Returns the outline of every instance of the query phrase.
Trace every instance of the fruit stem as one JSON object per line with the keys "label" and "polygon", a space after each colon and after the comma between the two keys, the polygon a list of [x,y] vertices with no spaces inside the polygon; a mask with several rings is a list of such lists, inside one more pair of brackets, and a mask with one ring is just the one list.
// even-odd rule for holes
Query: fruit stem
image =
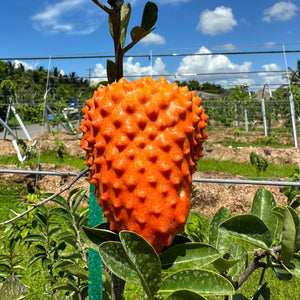
{"label": "fruit stem", "polygon": [[123,0],[114,0],[108,1],[112,8],[109,8],[99,1],[97,0],[91,0],[98,6],[107,13],[109,14],[113,28],[113,32],[114,48],[115,54],[116,76],[116,81],[117,81],[123,77],[123,61],[124,53],[125,53],[122,48],[120,42],[120,37],[121,15],[121,8],[124,2]]}

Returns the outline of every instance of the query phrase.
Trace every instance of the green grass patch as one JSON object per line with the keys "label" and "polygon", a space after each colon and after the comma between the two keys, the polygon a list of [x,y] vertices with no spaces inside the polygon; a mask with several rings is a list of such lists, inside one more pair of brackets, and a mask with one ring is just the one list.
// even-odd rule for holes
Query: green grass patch
{"label": "green grass patch", "polygon": [[229,141],[224,141],[220,144],[225,147],[229,147],[230,146],[234,148],[241,147],[256,147],[267,146],[275,148],[293,148],[294,146],[295,145],[290,143],[284,144],[274,141],[270,141],[263,139],[260,140],[257,140],[249,142],[243,142],[231,140]]}
{"label": "green grass patch", "polygon": [[[278,279],[272,270],[268,268],[265,274],[264,278],[267,283],[268,281],[268,286],[270,289],[270,299],[274,300],[278,300],[289,299],[294,300],[299,299],[300,295],[300,278],[293,277],[290,281],[283,281]],[[241,292],[246,296],[250,298],[254,294],[258,284],[261,272],[261,269],[258,269],[249,277],[242,287]]]}
{"label": "green grass patch", "polygon": [[86,166],[84,163],[85,159],[84,159],[80,157],[73,156],[66,154],[61,158],[59,158],[56,151],[53,150],[42,153],[40,156],[40,163],[44,163],[55,164],[56,166],[61,165],[68,165],[76,168],[81,169],[85,168]]}
{"label": "green grass patch", "polygon": [[[80,157],[73,156],[66,154],[61,158],[58,157],[57,152],[53,150],[49,150],[49,151],[44,152],[40,155],[39,159],[33,159],[30,161],[34,164],[40,163],[55,164],[55,166],[63,165],[67,165],[80,169],[82,169],[86,167],[84,163],[84,159]],[[21,166],[19,161],[17,155],[12,155],[8,156],[0,156],[0,164]]]}
{"label": "green grass patch", "polygon": [[27,191],[27,187],[23,184],[18,184],[15,180],[11,179],[6,179],[2,177],[0,177],[0,199],[1,203],[0,208],[0,222],[6,221],[9,217],[14,215],[11,213],[11,209],[17,212],[21,209],[21,205],[20,204],[26,197],[28,192]]}
{"label": "green grass patch", "polygon": [[[201,159],[197,165],[197,171],[201,172],[208,171],[212,171],[225,173],[234,175],[238,175],[243,176],[247,178],[256,178],[257,172],[255,167],[249,163],[242,163],[230,161],[223,161],[211,159]],[[277,178],[288,177],[295,173],[296,166],[284,165],[278,165],[270,163],[266,171],[261,173],[261,177],[265,179],[266,178]]]}

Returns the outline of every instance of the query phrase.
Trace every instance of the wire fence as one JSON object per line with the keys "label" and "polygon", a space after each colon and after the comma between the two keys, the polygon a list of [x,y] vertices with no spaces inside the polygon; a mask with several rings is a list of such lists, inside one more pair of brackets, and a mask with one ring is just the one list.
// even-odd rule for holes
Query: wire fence
{"label": "wire fence", "polygon": [[[283,56],[288,56],[288,61],[295,61],[299,52],[299,45],[295,44],[285,51],[281,44],[274,50],[238,51],[209,51],[205,53],[189,53],[185,51],[175,51],[167,53],[159,53],[151,50],[147,53],[134,53],[128,56],[148,64],[150,68],[144,68],[144,72],[125,74],[129,79],[140,78],[144,76],[150,76],[156,79],[164,75],[169,81],[194,79],[202,83],[206,81],[217,82],[221,81],[226,82],[225,88],[231,88],[237,85],[247,85],[250,97],[238,100],[231,97],[229,93],[213,94],[209,90],[199,92],[198,95],[202,97],[202,103],[206,113],[210,116],[207,129],[211,136],[220,135],[220,142],[226,146],[237,147],[252,147],[255,141],[255,146],[270,146],[298,148],[298,132],[300,132],[300,100],[292,99],[293,106],[291,106],[290,92],[280,99],[272,98],[271,90],[280,87],[288,88],[289,84],[287,67],[251,70],[241,68],[231,71],[225,71],[220,68],[213,72],[196,70],[195,72],[167,72],[163,70],[157,71],[153,66],[155,59],[177,60],[188,57],[197,58],[214,58],[222,56],[238,58],[262,57],[266,60],[267,55],[277,55],[278,61],[283,61]],[[75,93],[74,101],[61,101],[56,92],[58,86],[54,87],[53,82],[61,76],[51,75],[51,81],[47,78],[47,90],[43,97],[39,96],[39,101],[35,101],[33,95],[18,91],[18,101],[0,104],[0,116],[3,121],[0,125],[0,139],[27,139],[26,130],[31,139],[46,132],[65,132],[71,135],[76,133],[82,118],[81,109],[84,105],[90,89],[88,85],[79,88],[72,80],[61,85],[68,85]],[[75,69],[80,65],[106,64],[106,59],[114,56],[110,54],[96,54],[91,55],[54,56],[50,57],[4,57],[0,59],[8,61],[23,61],[27,63],[34,63],[47,60],[53,64],[54,60],[58,70],[62,69],[63,62],[71,61]],[[88,82],[106,80],[105,75],[96,72],[96,68],[87,68],[88,75],[76,76],[76,80],[88,80]],[[283,182],[275,181],[242,180],[231,182],[233,184],[248,184],[275,185],[282,186]],[[195,182],[206,182],[227,183],[227,179],[208,179],[195,177]],[[12,113],[7,120],[7,111],[14,108],[16,113]],[[13,80],[18,87],[17,78],[9,78]],[[292,186],[298,186],[298,183],[291,183]],[[265,88],[267,84],[270,91]],[[226,138],[229,134],[231,139]],[[35,122],[31,121],[35,118]]]}

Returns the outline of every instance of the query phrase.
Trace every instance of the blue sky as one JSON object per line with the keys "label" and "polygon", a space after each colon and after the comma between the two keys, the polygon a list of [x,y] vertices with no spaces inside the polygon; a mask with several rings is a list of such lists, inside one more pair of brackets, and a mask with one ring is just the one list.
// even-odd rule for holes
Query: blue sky
{"label": "blue sky", "polygon": [[[248,84],[254,88],[265,83],[276,84],[287,83],[281,77],[281,73],[255,74],[246,72],[261,71],[280,71],[286,68],[284,54],[236,55],[213,55],[217,52],[273,51],[282,50],[284,45],[285,50],[300,50],[299,28],[300,24],[300,0],[283,1],[259,0],[246,1],[242,0],[220,1],[208,0],[158,0],[154,1],[160,10],[154,32],[129,52],[124,64],[124,73],[132,75],[131,79],[137,78],[141,75],[151,75],[155,77],[165,75],[169,81],[197,79],[201,82],[209,81],[218,83],[225,87],[235,84]],[[113,55],[113,44],[107,27],[107,14],[90,0],[18,0],[16,1],[3,1],[0,16],[1,33],[0,38],[0,58],[11,57],[48,57],[80,55]],[[105,78],[106,59],[53,60],[49,62],[51,70],[55,66],[67,74],[73,71],[82,76],[94,76],[101,80]],[[129,29],[140,24],[143,8],[146,1],[138,0],[131,0],[132,12]],[[35,68],[41,66],[48,68],[49,60],[27,60],[19,59],[16,63],[22,62],[28,68]],[[288,53],[286,57],[288,66],[295,69],[300,53]],[[155,56],[174,53],[206,53],[211,55],[185,56]],[[225,72],[243,72],[241,74],[221,74]],[[150,56],[146,58],[133,57],[140,54]],[[130,36],[128,32],[126,44],[130,42]],[[214,76],[205,73],[219,73]],[[106,6],[108,1],[102,1]]]}

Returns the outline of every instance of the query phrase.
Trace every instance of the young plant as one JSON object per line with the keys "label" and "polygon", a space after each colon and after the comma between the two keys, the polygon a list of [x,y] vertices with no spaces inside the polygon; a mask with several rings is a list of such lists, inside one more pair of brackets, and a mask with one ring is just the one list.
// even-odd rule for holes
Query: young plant
{"label": "young plant", "polygon": [[[48,284],[45,288],[47,294],[52,296],[54,299],[58,299],[58,290],[65,290],[65,296],[70,296],[75,295],[79,299],[83,299],[87,296],[88,288],[88,270],[87,250],[81,236],[80,230],[82,226],[87,224],[88,216],[88,208],[79,211],[79,205],[86,199],[86,190],[73,189],[70,193],[67,200],[60,196],[55,197],[53,200],[59,207],[50,207],[40,206],[33,214],[34,219],[32,223],[33,229],[25,239],[37,252],[28,260],[27,267],[39,261],[41,262],[41,270],[34,271],[32,275],[35,275],[41,272],[48,274],[47,278]],[[44,194],[43,197],[48,197],[50,194]],[[65,225],[61,226],[63,218]]]}
{"label": "young plant", "polygon": [[21,281],[23,273],[25,269],[23,265],[24,259],[22,256],[22,250],[21,250],[24,245],[23,238],[28,234],[29,228],[27,223],[28,217],[26,219],[22,219],[17,222],[13,224],[9,224],[4,230],[0,237],[0,283],[3,282],[0,286],[0,300],[9,299],[21,299],[25,298],[28,293],[28,289]]}
{"label": "young plant", "polygon": [[54,143],[54,151],[56,152],[56,156],[60,164],[63,160],[65,155],[67,154],[66,146],[64,144],[59,138],[55,138]]}
{"label": "young plant", "polygon": [[261,172],[265,172],[269,164],[267,160],[264,158],[263,158],[256,153],[255,152],[251,152],[250,155],[250,161],[252,165],[256,168],[257,176],[258,177],[260,177]]}

